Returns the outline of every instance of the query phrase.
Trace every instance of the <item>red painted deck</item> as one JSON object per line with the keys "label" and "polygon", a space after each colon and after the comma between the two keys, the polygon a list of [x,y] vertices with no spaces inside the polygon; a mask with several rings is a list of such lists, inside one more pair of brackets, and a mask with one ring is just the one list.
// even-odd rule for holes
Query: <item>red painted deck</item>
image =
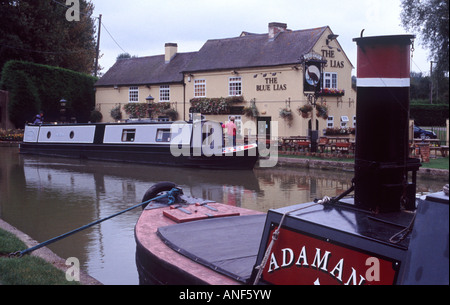
{"label": "red painted deck", "polygon": [[[220,216],[231,215],[249,215],[262,214],[260,212],[218,203],[208,203],[209,206],[217,208],[218,212],[211,210],[204,206],[199,206],[191,205],[183,207],[193,214],[188,214],[178,209],[173,209],[166,207],[155,209],[147,209],[143,211],[135,227],[135,235],[138,246],[142,246],[148,253],[154,261],[159,261],[159,265],[170,266],[170,269],[186,273],[188,277],[198,279],[198,282],[214,285],[234,285],[243,284],[224,275],[218,273],[209,268],[197,263],[169,248],[157,235],[157,228],[167,226],[177,223],[163,214],[174,216],[184,219],[185,218],[199,219],[209,215],[216,215]],[[192,283],[183,283],[187,285]]]}

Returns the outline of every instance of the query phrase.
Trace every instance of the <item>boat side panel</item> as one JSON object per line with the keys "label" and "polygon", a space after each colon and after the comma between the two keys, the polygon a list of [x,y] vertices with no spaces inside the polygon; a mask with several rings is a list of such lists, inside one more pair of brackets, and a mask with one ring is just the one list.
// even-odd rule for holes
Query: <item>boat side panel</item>
{"label": "boat side panel", "polygon": [[94,139],[95,130],[96,126],[94,125],[91,126],[87,125],[86,126],[70,125],[60,126],[57,125],[53,126],[43,126],[39,127],[38,143],[75,143],[79,144],[88,143],[93,143]]}
{"label": "boat side panel", "polygon": [[40,126],[32,126],[26,125],[28,126],[25,126],[24,134],[24,138],[23,141],[26,142],[37,142],[38,140]]}

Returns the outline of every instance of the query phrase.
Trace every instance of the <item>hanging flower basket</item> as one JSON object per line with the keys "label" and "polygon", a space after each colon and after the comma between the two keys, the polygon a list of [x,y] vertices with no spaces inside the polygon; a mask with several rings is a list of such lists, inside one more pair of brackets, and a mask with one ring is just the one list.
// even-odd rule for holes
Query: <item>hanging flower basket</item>
{"label": "hanging flower basket", "polygon": [[292,125],[293,115],[291,110],[286,108],[282,108],[281,110],[280,108],[279,116],[284,119],[287,123],[289,127]]}
{"label": "hanging flower basket", "polygon": [[122,118],[122,114],[120,105],[118,106],[117,106],[112,109],[111,108],[110,114],[113,119],[117,121],[121,120]]}
{"label": "hanging flower basket", "polygon": [[307,104],[307,105],[302,106],[297,109],[298,113],[304,118],[309,118],[311,113],[313,109],[312,105]]}
{"label": "hanging flower basket", "polygon": [[251,118],[255,118],[255,117],[259,116],[259,112],[254,101],[251,101],[250,106],[246,107],[245,106],[242,110],[242,113],[247,117]]}
{"label": "hanging flower basket", "polygon": [[322,104],[318,104],[317,106],[316,104],[316,112],[317,116],[323,118],[323,119],[327,119],[328,117],[328,108],[327,106]]}

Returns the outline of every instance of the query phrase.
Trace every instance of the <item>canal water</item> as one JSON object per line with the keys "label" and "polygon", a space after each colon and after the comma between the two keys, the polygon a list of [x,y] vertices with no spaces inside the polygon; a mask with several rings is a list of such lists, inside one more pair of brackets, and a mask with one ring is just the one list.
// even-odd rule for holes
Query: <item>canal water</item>
{"label": "canal water", "polygon": [[[114,163],[20,155],[17,148],[0,147],[0,218],[21,230],[37,241],[42,242],[91,222],[116,213],[141,202],[143,195],[150,186],[160,181],[173,181],[181,187],[186,195],[204,198],[227,204],[265,212],[269,209],[300,203],[308,202],[324,196],[336,196],[349,188],[353,177],[353,172],[281,168],[257,168],[252,171],[220,171],[163,167],[122,163]],[[142,209],[137,208],[50,245],[49,248],[63,258],[76,257],[80,262],[81,268],[104,284],[139,284],[135,261],[134,227]],[[420,192],[439,191],[447,181],[431,180],[420,180],[418,188]]]}

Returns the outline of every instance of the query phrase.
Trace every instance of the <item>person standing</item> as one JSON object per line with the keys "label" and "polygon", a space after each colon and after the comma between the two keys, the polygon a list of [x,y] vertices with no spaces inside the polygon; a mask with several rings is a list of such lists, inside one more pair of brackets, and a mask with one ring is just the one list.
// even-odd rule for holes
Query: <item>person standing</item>
{"label": "person standing", "polygon": [[33,123],[34,124],[43,124],[44,122],[44,115],[43,111],[40,111],[39,114],[37,114]]}
{"label": "person standing", "polygon": [[234,148],[236,145],[236,130],[237,128],[234,122],[235,122],[235,117],[233,116],[231,116],[229,121],[222,127],[227,128],[228,143],[232,144]]}

